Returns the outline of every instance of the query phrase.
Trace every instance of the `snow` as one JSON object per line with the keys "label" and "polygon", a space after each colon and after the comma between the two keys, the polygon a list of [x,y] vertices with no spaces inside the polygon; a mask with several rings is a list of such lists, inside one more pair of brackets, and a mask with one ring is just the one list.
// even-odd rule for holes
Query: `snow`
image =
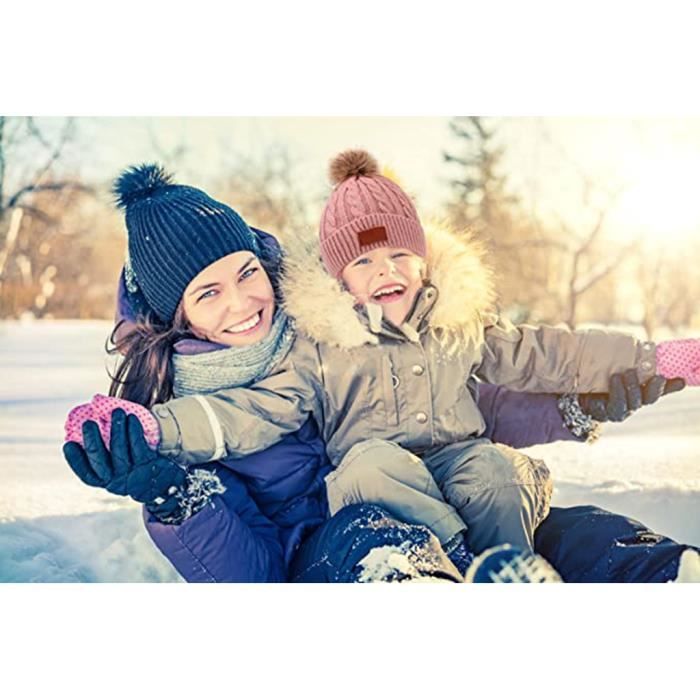
{"label": "snow", "polygon": [[[0,322],[0,581],[180,581],[179,575],[152,544],[142,524],[140,507],[127,500],[81,484],[64,462],[61,450],[65,417],[72,407],[108,390],[103,347],[112,325],[102,321]],[[660,533],[700,546],[700,389],[688,389],[639,412],[623,424],[605,426],[603,438],[593,446],[563,443],[528,449],[529,454],[546,460],[555,479],[554,505],[594,504],[635,517]],[[382,559],[396,565],[398,552],[383,552],[365,564],[379,567]],[[688,561],[687,568],[700,567],[698,561]]]}
{"label": "snow", "polygon": [[679,564],[678,575],[674,582],[683,583],[695,583],[700,582],[700,554],[693,550],[685,550],[681,556]]}
{"label": "snow", "polygon": [[359,563],[362,570],[358,581],[365,583],[370,582],[395,580],[397,575],[413,578],[418,578],[420,575],[410,561],[408,555],[408,543],[404,546],[389,545],[373,548]]}
{"label": "snow", "polygon": [[108,388],[103,347],[112,325],[107,322],[10,322],[0,323],[0,522],[0,581],[111,581],[177,581],[181,578],[151,542],[142,523],[140,507],[128,500],[82,484],[67,466],[62,456],[63,424],[70,408],[89,399],[96,392],[106,393]]}

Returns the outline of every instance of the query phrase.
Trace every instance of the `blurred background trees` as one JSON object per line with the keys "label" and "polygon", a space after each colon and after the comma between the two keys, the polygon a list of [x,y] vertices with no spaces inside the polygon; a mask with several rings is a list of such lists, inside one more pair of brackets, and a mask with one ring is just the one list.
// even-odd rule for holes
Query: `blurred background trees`
{"label": "blurred background trees", "polygon": [[579,322],[592,320],[609,323],[616,320],[613,301],[615,297],[614,273],[630,255],[637,244],[615,245],[604,237],[606,214],[614,203],[614,196],[601,206],[593,207],[590,194],[593,183],[581,176],[582,204],[575,222],[558,216],[557,222],[545,224],[534,210],[526,210],[520,199],[509,191],[503,163],[505,147],[498,142],[495,121],[479,117],[456,117],[448,123],[455,142],[455,148],[442,154],[452,174],[449,184],[452,193],[446,204],[447,219],[457,231],[466,231],[485,242],[497,274],[497,284],[502,311],[515,322],[564,322],[573,327]]}
{"label": "blurred background trees", "polygon": [[[695,300],[700,292],[700,278],[687,263],[700,253],[699,242],[663,249],[651,248],[640,238],[621,242],[609,221],[620,191],[610,191],[579,168],[579,209],[544,217],[531,196],[526,203],[512,184],[514,173],[508,171],[508,143],[502,132],[504,120],[480,117],[454,117],[445,125],[449,145],[441,154],[445,179],[443,204],[428,211],[421,207],[421,215],[445,219],[457,231],[483,240],[497,274],[500,310],[516,322],[639,324],[651,338],[662,329],[679,330],[700,322]],[[73,164],[93,157],[77,139],[85,120],[0,117],[0,318],[112,318],[114,310],[114,292],[126,245],[122,215],[114,209],[109,188],[115,172],[94,168],[87,174]],[[285,143],[268,144],[245,152],[223,143],[208,168],[202,168],[202,156],[183,140],[166,139],[149,121],[142,125],[151,156],[189,182],[192,163],[197,161],[199,178],[192,181],[231,204],[253,225],[285,238],[288,232],[315,232],[328,187],[322,162],[314,185],[310,186],[297,148]],[[398,171],[395,176],[405,185],[406,177]]]}
{"label": "blurred background trees", "polygon": [[15,118],[0,117],[0,318],[33,317],[104,317],[113,302],[113,272],[115,261],[122,257],[123,243],[117,218],[95,199],[96,188],[69,174],[56,175],[56,166],[71,147],[75,132],[74,119],[52,120],[48,129],[31,117]]}

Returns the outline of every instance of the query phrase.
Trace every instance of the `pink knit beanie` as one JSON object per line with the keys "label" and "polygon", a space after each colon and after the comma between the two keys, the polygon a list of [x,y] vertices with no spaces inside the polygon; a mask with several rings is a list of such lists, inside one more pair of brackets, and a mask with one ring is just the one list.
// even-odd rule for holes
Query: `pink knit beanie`
{"label": "pink knit beanie", "polygon": [[426,254],[425,235],[414,206],[407,194],[395,183],[380,174],[376,160],[364,150],[349,150],[341,153],[332,160],[330,166],[330,178],[335,187],[323,211],[320,228],[320,244],[322,260],[329,273],[335,277],[339,277],[346,265],[354,259],[369,250],[386,246],[408,249],[424,258]]}

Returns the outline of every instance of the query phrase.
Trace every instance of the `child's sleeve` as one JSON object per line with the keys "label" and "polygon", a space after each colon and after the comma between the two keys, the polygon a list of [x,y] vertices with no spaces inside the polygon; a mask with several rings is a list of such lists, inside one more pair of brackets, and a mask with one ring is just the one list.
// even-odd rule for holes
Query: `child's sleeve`
{"label": "child's sleeve", "polygon": [[474,372],[484,381],[520,391],[533,392],[573,393],[607,392],[611,375],[633,368],[637,370],[640,383],[648,381],[656,372],[655,343],[642,342],[629,335],[617,332],[597,330],[573,331],[565,327],[514,325],[504,320],[491,317],[486,321],[481,358]]}
{"label": "child's sleeve", "polygon": [[321,410],[316,377],[291,365],[265,378],[249,388],[232,388],[205,395],[187,396],[154,406],[152,411],[159,424],[161,439],[157,451],[179,463],[187,465],[240,457],[263,450],[301,428],[311,415],[318,417]]}

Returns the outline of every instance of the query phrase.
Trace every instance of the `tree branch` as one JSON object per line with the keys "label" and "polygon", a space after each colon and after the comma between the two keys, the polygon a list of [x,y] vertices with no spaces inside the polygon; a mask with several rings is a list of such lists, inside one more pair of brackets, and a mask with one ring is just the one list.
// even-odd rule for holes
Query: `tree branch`
{"label": "tree branch", "polygon": [[589,274],[587,279],[574,283],[574,294],[580,296],[606,276],[621,263],[625,256],[637,247],[637,241],[622,249],[614,259]]}
{"label": "tree branch", "polygon": [[30,193],[35,193],[43,191],[60,191],[66,189],[72,189],[90,194],[94,194],[95,192],[93,187],[73,182],[66,181],[62,182],[48,183],[44,185],[38,184],[27,185],[21,188],[13,195],[9,198],[6,208],[13,208],[19,204],[21,199],[26,195]]}
{"label": "tree branch", "polygon": [[59,157],[64,147],[68,140],[73,123],[73,118],[68,118],[65,123],[59,139],[56,146],[44,165],[37,172],[33,179],[35,185],[40,184],[41,181],[48,172]]}

